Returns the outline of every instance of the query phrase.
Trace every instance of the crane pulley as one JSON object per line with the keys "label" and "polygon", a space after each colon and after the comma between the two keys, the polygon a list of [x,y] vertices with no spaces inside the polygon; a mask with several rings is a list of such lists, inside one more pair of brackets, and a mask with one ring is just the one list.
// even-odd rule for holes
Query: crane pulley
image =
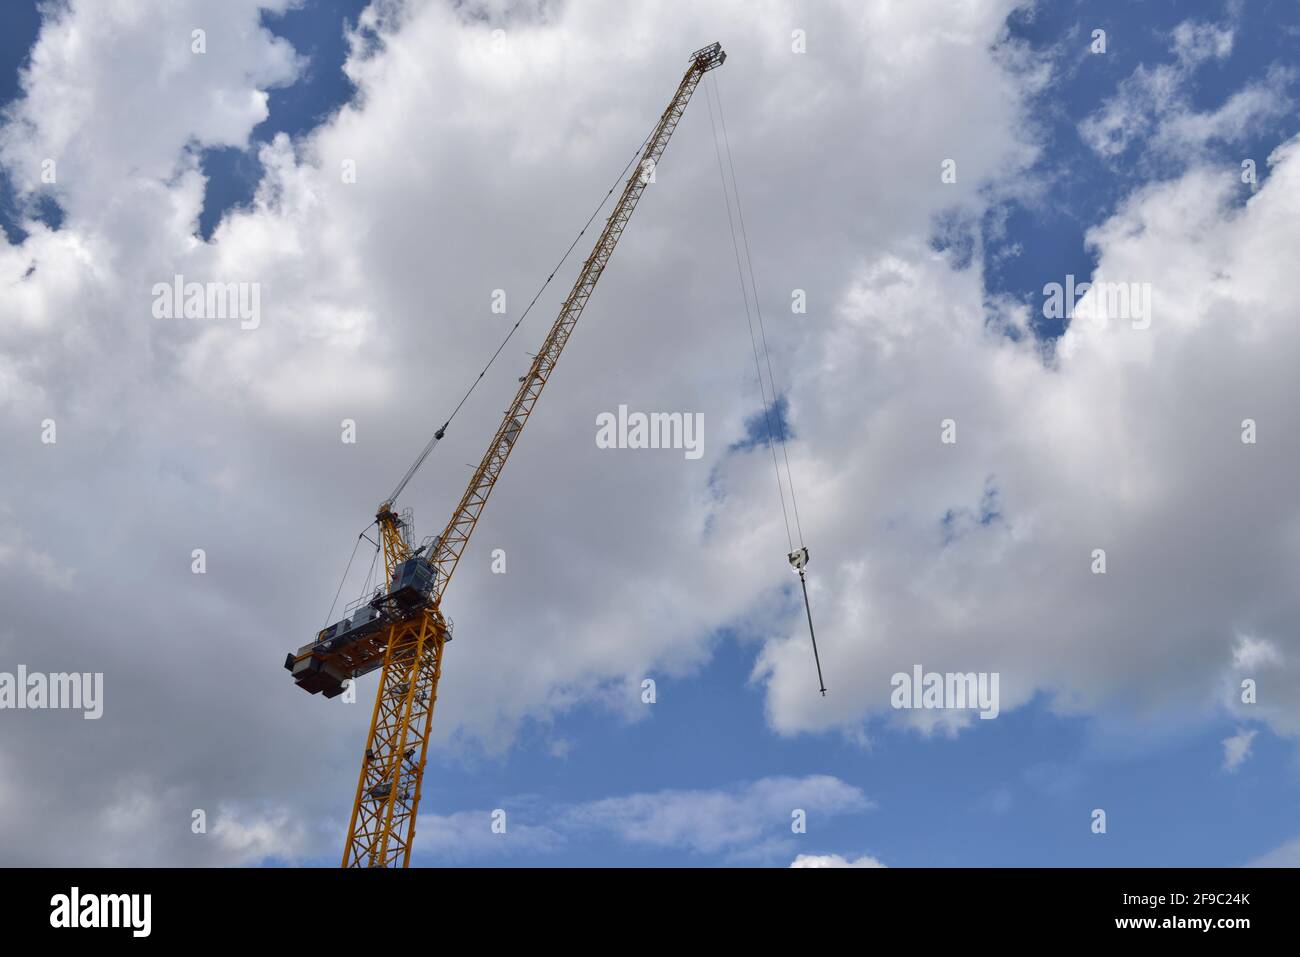
{"label": "crane pulley", "polygon": [[346,681],[382,668],[344,850],[343,866],[408,866],[445,646],[452,636],[452,623],[441,614],[441,599],[492,491],[627,224],[691,98],[704,75],[725,63],[726,55],[717,42],[693,52],[680,84],[643,146],[636,165],[572,287],[444,530],[417,547],[413,543],[410,514],[395,511],[396,499],[442,437],[451,419],[442,425],[375,515],[387,583],[346,618],[321,630],[314,641],[287,656],[285,665],[301,688],[330,697],[342,693]]}

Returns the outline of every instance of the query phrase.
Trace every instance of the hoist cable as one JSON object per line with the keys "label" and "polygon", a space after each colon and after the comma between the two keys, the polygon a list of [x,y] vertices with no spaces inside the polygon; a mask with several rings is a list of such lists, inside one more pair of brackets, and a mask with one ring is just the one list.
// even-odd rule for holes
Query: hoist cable
{"label": "hoist cable", "polygon": [[767,443],[771,451],[788,543],[793,553],[794,547],[785,499],[785,494],[776,453],[771,420],[771,409],[768,404],[758,347],[758,339],[755,334],[754,323],[749,304],[749,292],[746,287],[744,271],[741,264],[740,249],[731,208],[731,200],[727,189],[726,174],[718,141],[718,125],[715,118],[712,101],[708,95],[706,86],[706,97],[713,129],[713,139],[723,191],[729,229],[731,236],[748,328],[754,356],[767,435]]}
{"label": "hoist cable", "polygon": [[[717,121],[713,115],[713,103],[706,90],[713,130],[715,151],[717,155],[727,215],[755,361],[756,374],[759,382],[768,442],[772,454],[790,551],[788,558],[799,576],[821,695],[827,694],[818,652],[804,567],[809,556],[803,539],[785,433],[786,429],[777,404],[779,393],[774,376],[743,214],[734,163],[727,133],[722,104],[716,78],[712,79],[713,99],[717,100]],[[776,440],[780,440],[800,548],[794,547],[785,500],[780,466],[776,453]],[[731,193],[727,189],[727,175],[718,141],[719,122],[727,157],[727,166],[730,171]],[[752,292],[759,333],[756,338],[754,331],[754,320],[749,311],[749,297]],[[767,371],[767,381],[771,388],[772,402],[769,407],[763,376],[764,363]],[[736,210],[735,222],[731,211],[731,194],[735,195]],[[779,432],[773,429],[772,416],[778,414]],[[741,266],[742,243],[746,268]],[[736,222],[740,225],[740,241],[736,234]],[[759,340],[762,344],[762,361],[759,355]],[[746,269],[749,286],[746,290]]]}
{"label": "hoist cable", "polygon": [[[714,94],[717,99],[718,113],[731,176],[732,190],[735,196],[737,215],[750,282],[753,291],[755,308],[774,406],[777,401],[778,389],[772,369],[770,353],[767,342],[759,297],[757,290],[738,184],[717,80],[713,77]],[[791,501],[800,547],[804,545],[793,478],[788,456],[785,421],[778,413],[779,437],[786,468],[786,476],[790,491]]]}
{"label": "hoist cable", "polygon": [[392,505],[418,470],[463,406],[481,382],[536,303],[567,260],[573,250],[623,181],[624,177],[640,156],[646,145],[654,134],[653,130],[641,142],[637,149],[556,265],[551,271],[528,305],[456,405],[451,414],[420,453],[385,502]]}

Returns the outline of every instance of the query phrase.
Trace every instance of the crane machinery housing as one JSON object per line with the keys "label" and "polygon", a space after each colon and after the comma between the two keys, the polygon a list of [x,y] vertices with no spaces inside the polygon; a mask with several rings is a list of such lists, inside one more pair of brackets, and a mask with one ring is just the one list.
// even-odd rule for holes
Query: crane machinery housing
{"label": "crane machinery housing", "polygon": [[647,140],[637,162],[601,232],[459,502],[442,532],[415,546],[410,511],[397,512],[396,499],[444,433],[442,426],[392,493],[380,505],[375,516],[387,583],[349,608],[350,614],[321,630],[313,641],[286,656],[285,664],[299,688],[331,698],[343,693],[347,681],[381,670],[343,855],[343,867],[409,866],[444,650],[453,629],[441,610],[442,597],[496,483],[648,182],[691,98],[705,74],[723,64],[727,55],[716,42],[693,53],[683,78]]}

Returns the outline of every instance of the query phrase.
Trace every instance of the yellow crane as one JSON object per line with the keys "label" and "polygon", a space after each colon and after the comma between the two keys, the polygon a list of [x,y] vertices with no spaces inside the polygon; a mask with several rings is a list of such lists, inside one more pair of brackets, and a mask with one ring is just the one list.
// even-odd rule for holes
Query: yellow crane
{"label": "yellow crane", "polygon": [[342,861],[344,868],[409,866],[431,725],[446,644],[452,631],[440,608],[442,597],[507,459],[527,421],[693,93],[706,73],[724,63],[726,55],[716,42],[695,52],[673,97],[654,128],[603,229],[458,504],[442,533],[415,548],[409,512],[395,512],[396,499],[444,433],[443,425],[375,515],[387,584],[346,618],[320,631],[314,641],[287,656],[285,664],[299,688],[331,698],[343,692],[346,682],[380,668],[381,672]]}

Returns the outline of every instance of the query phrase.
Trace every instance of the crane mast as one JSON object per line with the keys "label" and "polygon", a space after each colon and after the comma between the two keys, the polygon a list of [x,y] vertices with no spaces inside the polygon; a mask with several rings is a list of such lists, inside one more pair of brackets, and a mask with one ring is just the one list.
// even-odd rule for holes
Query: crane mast
{"label": "crane mast", "polygon": [[444,649],[453,629],[440,610],[441,599],[495,485],[548,380],[692,96],[705,73],[723,64],[727,55],[716,42],[695,52],[673,97],[659,119],[596,242],[443,532],[417,549],[412,546],[410,516],[395,512],[395,499],[442,434],[441,428],[397,488],[380,506],[376,515],[387,586],[359,607],[354,615],[320,632],[314,642],[289,655],[285,663],[300,687],[332,697],[344,691],[344,681],[382,668],[343,856],[343,867],[408,866],[412,850],[416,820]]}

